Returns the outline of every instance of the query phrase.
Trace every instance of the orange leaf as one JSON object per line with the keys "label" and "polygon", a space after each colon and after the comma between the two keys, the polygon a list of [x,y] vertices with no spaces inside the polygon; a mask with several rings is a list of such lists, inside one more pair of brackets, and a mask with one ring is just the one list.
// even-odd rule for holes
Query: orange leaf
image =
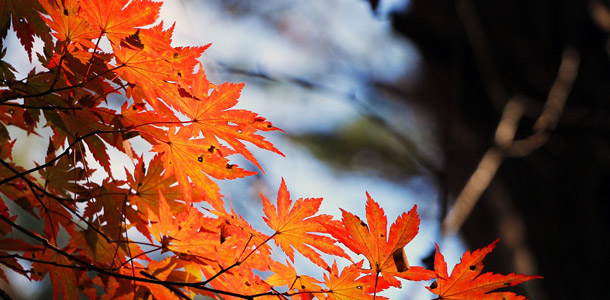
{"label": "orange leaf", "polygon": [[[211,256],[213,251],[220,243],[218,238],[219,234],[208,230],[219,226],[216,219],[206,218],[201,212],[192,206],[185,206],[185,210],[174,216],[163,194],[159,193],[159,208],[158,212],[154,212],[149,209],[148,214],[150,218],[150,231],[158,240],[161,244],[163,251],[172,251],[176,253],[197,254],[206,258]],[[204,227],[206,230],[199,230]]]}
{"label": "orange leaf", "polygon": [[61,41],[68,41],[80,43],[90,48],[94,48],[95,46],[92,42],[92,40],[98,37],[99,33],[96,33],[88,22],[78,13],[80,9],[80,4],[78,0],[53,1],[54,0],[44,0],[39,2],[50,17],[46,22],[51,29],[55,31],[54,36]]}
{"label": "orange leaf", "polygon": [[[187,272],[181,270],[184,269],[189,269],[193,265],[188,262],[182,261],[175,257],[168,257],[160,261],[151,261],[146,268],[148,274],[149,274],[160,280],[190,282],[201,281],[200,272],[194,272],[199,274],[194,274]],[[141,283],[142,285],[147,287],[154,296],[155,299],[183,299],[182,297],[178,297],[175,292],[162,285],[147,283]],[[213,294],[209,292],[205,292],[205,295],[209,297],[213,297]],[[188,290],[185,294],[189,295]]]}
{"label": "orange leaf", "polygon": [[340,274],[338,271],[336,260],[330,269],[329,275],[324,275],[325,283],[329,290],[329,292],[326,299],[335,300],[347,300],[378,299],[382,300],[387,298],[369,294],[375,292],[375,290],[379,291],[387,288],[390,286],[385,282],[378,282],[372,281],[365,278],[358,278],[361,274],[362,261],[359,263],[344,268]]}
{"label": "orange leaf", "polygon": [[[225,272],[210,283],[214,288],[242,295],[254,295],[264,293],[270,293],[273,291],[271,286],[254,273],[252,269],[241,266],[237,266],[229,272]],[[262,295],[264,296],[248,297],[245,299],[268,300],[277,300],[282,298],[276,295]],[[222,295],[221,299],[232,300],[241,300],[245,298],[226,295]]]}
{"label": "orange leaf", "polygon": [[427,280],[433,277],[433,272],[420,267],[410,267],[406,258],[402,255],[403,247],[413,239],[418,232],[420,220],[415,207],[408,214],[404,213],[391,225],[389,238],[387,234],[387,219],[382,208],[367,194],[366,214],[368,225],[352,213],[342,210],[342,222],[324,223],[329,233],[355,253],[364,255],[370,263],[370,276],[375,277],[379,274],[393,286],[401,286],[395,276],[411,280]]}
{"label": "orange leaf", "polygon": [[148,0],[81,0],[81,4],[82,12],[86,19],[99,28],[100,31],[106,34],[111,43],[119,43],[120,39],[127,36],[135,33],[136,28],[153,24],[157,20],[162,3]]}
{"label": "orange leaf", "polygon": [[227,266],[237,262],[242,266],[246,265],[256,269],[265,271],[269,269],[271,251],[271,247],[267,244],[269,237],[256,230],[241,216],[236,214],[231,206],[231,212],[221,211],[212,211],[213,214],[219,217],[220,224],[217,229],[220,231],[218,237],[221,245],[215,250],[218,252],[217,259],[221,265]]}
{"label": "orange leaf", "polygon": [[[200,131],[206,139],[215,140],[219,138],[225,141],[236,151],[253,163],[262,170],[262,167],[242,142],[247,141],[262,149],[271,151],[283,155],[273,144],[257,134],[257,131],[269,131],[278,130],[269,121],[253,112],[239,109],[232,109],[237,103],[244,84],[224,83],[214,88],[206,79],[204,71],[201,67],[199,71],[195,76],[189,96],[181,98],[184,111],[193,123],[188,126],[197,136]],[[210,95],[209,89],[213,89]]]}
{"label": "orange leaf", "polygon": [[215,151],[205,139],[191,139],[191,133],[183,128],[179,131],[177,127],[171,127],[166,141],[153,146],[153,151],[157,152],[162,154],[161,158],[165,168],[164,179],[173,174],[179,183],[188,205],[192,199],[191,182],[203,195],[206,201],[212,205],[216,210],[224,210],[223,202],[217,184],[208,177],[208,175],[218,179],[232,179],[239,178],[255,174],[254,172],[248,171],[231,164],[230,165],[228,160]]}
{"label": "orange leaf", "polygon": [[[288,263],[285,265],[275,261],[273,261],[270,266],[270,270],[274,273],[265,280],[268,284],[276,286],[288,286],[288,289],[294,292],[315,291],[320,291],[319,281],[312,277],[305,275],[298,275],[293,266]],[[313,294],[299,294],[302,299],[312,299]]]}
{"label": "orange leaf", "polygon": [[139,29],[134,33],[122,39],[120,43],[112,45],[117,62],[117,74],[130,83],[127,93],[128,96],[132,96],[136,102],[147,101],[162,117],[177,120],[173,112],[166,107],[171,106],[177,109],[182,109],[180,101],[180,91],[186,91],[182,88],[178,89],[178,83],[189,87],[194,67],[198,64],[197,60],[211,44],[201,47],[171,47],[171,37],[173,33],[173,27],[164,31],[162,24],[146,29]]}
{"label": "orange leaf", "polygon": [[118,66],[115,72],[130,84],[127,90],[127,96],[132,97],[136,103],[147,101],[163,118],[178,120],[168,106],[172,106],[177,109],[182,109],[179,102],[180,96],[177,82],[188,85],[194,67],[197,63],[197,59],[209,45],[203,47],[175,48],[170,46],[169,39],[172,33],[171,29],[164,31],[160,25],[147,29],[142,29],[126,38],[119,44],[112,45]]}
{"label": "orange leaf", "polygon": [[[79,286],[80,282],[79,278],[84,279],[80,275],[85,272],[66,267],[57,267],[50,264],[36,262],[32,264],[33,275],[32,273],[32,279],[37,280],[42,280],[45,275],[49,273],[50,280],[53,287],[53,299],[59,299],[60,294],[62,299],[70,300],[71,299],[79,299]],[[51,250],[45,250],[40,257],[36,256],[35,258],[40,260],[54,263],[62,266],[73,266],[72,262],[66,257]]]}
{"label": "orange leaf", "polygon": [[169,206],[172,208],[172,212],[176,214],[183,208],[176,200],[182,198],[182,193],[179,187],[175,185],[176,181],[174,177],[163,178],[161,174],[164,170],[159,156],[157,154],[150,162],[146,168],[142,157],[139,157],[133,175],[126,170],[128,184],[133,191],[128,196],[129,203],[138,207],[141,214],[141,221],[135,224],[136,228],[150,240],[150,233],[146,224],[149,218],[147,212],[144,208],[148,207],[154,212],[159,211],[159,191],[167,198]]}
{"label": "orange leaf", "polygon": [[318,211],[322,198],[300,198],[294,202],[294,205],[291,210],[292,201],[283,178],[278,192],[277,205],[277,211],[267,198],[261,195],[263,200],[263,207],[265,215],[264,219],[270,228],[276,231],[273,237],[276,243],[289,257],[294,263],[294,253],[292,248],[294,248],[317,265],[327,268],[328,266],[320,256],[321,255],[313,249],[326,253],[348,258],[341,248],[335,245],[335,241],[331,238],[313,233],[325,232],[324,227],[320,224],[330,222],[332,216],[326,215],[320,215],[314,216]]}
{"label": "orange leaf", "polygon": [[521,275],[512,273],[507,275],[488,273],[480,274],[484,265],[482,262],[486,255],[492,251],[498,241],[498,239],[488,246],[470,253],[470,251],[465,252],[460,262],[453,270],[451,276],[448,275],[446,262],[437,245],[437,251],[435,257],[435,271],[437,280],[427,289],[440,296],[438,299],[455,300],[527,300],[526,298],[511,292],[501,292],[487,293],[493,290],[518,284],[532,279],[543,278],[540,276],[535,276]]}
{"label": "orange leaf", "polygon": [[[127,93],[127,97],[133,97],[136,103],[146,101],[154,108],[156,112],[162,115],[164,119],[177,120],[173,112],[164,103],[157,100],[160,98],[166,101],[173,101],[173,99],[178,97],[177,86],[170,81],[175,81],[176,72],[166,57],[163,57],[162,53],[145,51],[141,49],[124,46],[114,45],[113,48],[117,63],[116,73],[123,79],[130,83]],[[156,28],[139,31],[138,36],[143,36],[150,31]]]}

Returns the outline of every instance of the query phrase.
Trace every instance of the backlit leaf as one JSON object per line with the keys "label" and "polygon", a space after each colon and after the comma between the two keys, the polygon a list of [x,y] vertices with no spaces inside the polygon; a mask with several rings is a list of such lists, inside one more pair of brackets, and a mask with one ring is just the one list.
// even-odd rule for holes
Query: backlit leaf
{"label": "backlit leaf", "polygon": [[472,252],[468,251],[463,255],[459,264],[455,266],[450,276],[447,274],[447,266],[443,256],[439,250],[437,244],[437,251],[435,257],[435,265],[436,281],[429,287],[426,288],[430,291],[440,296],[438,299],[453,300],[528,300],[524,297],[511,292],[490,292],[496,289],[512,286],[533,279],[543,278],[536,276],[521,275],[512,273],[507,275],[488,273],[481,274],[483,267],[483,260],[493,249],[498,241],[498,239],[491,244],[481,249],[476,250]]}
{"label": "backlit leaf", "polygon": [[324,232],[324,228],[321,224],[331,221],[331,216],[325,215],[314,215],[318,212],[322,199],[320,198],[302,198],[294,201],[294,206],[283,178],[282,180],[277,198],[277,210],[266,197],[262,196],[263,202],[263,207],[265,215],[264,219],[268,226],[275,231],[274,240],[289,257],[294,262],[294,253],[292,247],[313,262],[322,267],[327,268],[328,266],[322,259],[319,253],[314,250],[343,257],[347,257],[343,250],[336,245],[333,239],[319,234],[320,232]]}
{"label": "backlit leaf", "polygon": [[[342,222],[323,223],[329,233],[355,253],[364,255],[370,263],[370,275],[374,280],[377,276],[381,276],[393,286],[400,286],[400,282],[394,277],[399,277],[411,280],[427,280],[433,277],[433,272],[420,267],[409,266],[406,257],[402,258],[402,249],[414,238],[418,231],[420,221],[415,206],[407,213],[400,215],[391,227],[389,237],[387,233],[387,219],[383,210],[367,193],[366,216],[368,225],[358,217],[342,209]],[[402,270],[398,269],[395,257],[398,250],[401,258],[399,266]]]}

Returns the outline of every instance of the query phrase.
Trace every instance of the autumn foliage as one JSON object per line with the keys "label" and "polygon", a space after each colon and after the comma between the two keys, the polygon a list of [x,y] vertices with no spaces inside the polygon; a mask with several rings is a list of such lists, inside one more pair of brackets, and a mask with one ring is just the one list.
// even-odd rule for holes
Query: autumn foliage
{"label": "autumn foliage", "polygon": [[[318,212],[322,198],[291,199],[286,183],[282,181],[275,201],[262,196],[264,219],[269,228],[254,228],[229,206],[216,182],[256,174],[233,163],[232,156],[241,155],[262,171],[262,167],[244,143],[282,155],[260,132],[279,130],[272,123],[253,112],[235,108],[244,84],[209,82],[198,59],[208,46],[171,47],[173,27],[166,28],[158,19],[161,3],[145,0],[0,0],[0,36],[4,39],[12,26],[30,59],[41,64],[19,80],[11,64],[0,60],[1,83],[0,94],[0,261],[0,279],[10,284],[5,272],[9,269],[35,281],[50,277],[54,298],[75,299],[82,297],[106,299],[193,299],[197,294],[217,299],[383,299],[378,293],[390,287],[401,287],[401,280],[432,280],[429,290],[441,299],[525,299],[510,292],[491,293],[496,289],[538,277],[519,275],[481,274],[482,261],[496,243],[474,252],[467,252],[449,276],[442,254],[437,250],[434,271],[410,264],[403,248],[418,234],[420,222],[416,207],[402,214],[389,226],[383,209],[367,194],[365,220],[343,209],[340,221]],[[30,134],[40,134],[43,127],[51,128],[45,162],[28,169],[14,162],[12,128],[19,128]],[[109,153],[110,149],[124,153],[134,164],[125,181],[114,178]],[[300,274],[293,266],[296,259],[307,259],[319,268],[315,274]],[[136,137],[151,145],[152,160],[132,150],[131,143]],[[34,51],[35,38],[44,43],[41,54]],[[26,221],[22,213],[39,221],[38,226]],[[109,175],[94,181],[93,174],[102,171]],[[289,259],[278,259],[274,252],[284,252]],[[94,162],[100,165],[103,170],[95,170]]]}

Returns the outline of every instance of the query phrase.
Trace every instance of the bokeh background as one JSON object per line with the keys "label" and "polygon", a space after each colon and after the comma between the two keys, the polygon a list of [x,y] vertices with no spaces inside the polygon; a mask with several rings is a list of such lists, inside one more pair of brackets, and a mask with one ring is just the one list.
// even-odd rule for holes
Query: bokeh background
{"label": "bokeh background", "polygon": [[[235,209],[258,228],[263,228],[260,192],[273,199],[283,176],[293,197],[324,197],[323,212],[339,216],[339,207],[363,216],[366,191],[384,207],[390,220],[417,204],[422,223],[419,236],[405,248],[411,264],[431,266],[434,246],[437,242],[451,265],[457,263],[463,250],[484,247],[500,236],[501,241],[486,261],[486,270],[501,273],[517,272],[545,277],[514,289],[530,299],[594,299],[603,294],[604,278],[593,274],[592,270],[605,270],[608,264],[610,159],[610,7],[608,1],[536,0],[487,1],[475,0],[265,0],[167,0],[161,15],[167,26],[175,22],[174,46],[213,44],[201,59],[212,82],[246,82],[240,105],[263,115],[285,132],[266,134],[287,157],[254,150],[266,173],[240,180],[220,183]],[[423,286],[430,283],[407,284],[383,294],[393,299],[433,299]],[[44,283],[16,282],[11,290],[25,299],[47,299]],[[14,148],[25,158],[36,154],[45,140],[32,137]],[[16,66],[29,66],[25,54],[9,50],[6,59]],[[5,46],[20,48],[14,34],[9,34]],[[310,265],[296,263],[306,273]]]}

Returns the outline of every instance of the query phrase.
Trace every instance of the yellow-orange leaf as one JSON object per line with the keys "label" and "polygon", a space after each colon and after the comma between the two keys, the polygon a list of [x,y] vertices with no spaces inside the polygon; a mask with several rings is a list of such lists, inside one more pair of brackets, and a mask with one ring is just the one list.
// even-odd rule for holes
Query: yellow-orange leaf
{"label": "yellow-orange leaf", "polygon": [[159,154],[151,160],[146,168],[142,157],[138,157],[138,162],[135,167],[133,176],[127,169],[126,171],[128,184],[133,192],[127,196],[130,204],[135,205],[139,208],[139,215],[142,221],[135,224],[136,228],[148,238],[151,239],[146,223],[149,218],[146,210],[142,208],[148,207],[154,212],[159,211],[159,193],[162,193],[167,200],[172,212],[175,214],[179,213],[183,208],[182,203],[176,200],[183,198],[179,186],[175,185],[176,181],[174,177],[163,178],[162,174],[164,170]]}

